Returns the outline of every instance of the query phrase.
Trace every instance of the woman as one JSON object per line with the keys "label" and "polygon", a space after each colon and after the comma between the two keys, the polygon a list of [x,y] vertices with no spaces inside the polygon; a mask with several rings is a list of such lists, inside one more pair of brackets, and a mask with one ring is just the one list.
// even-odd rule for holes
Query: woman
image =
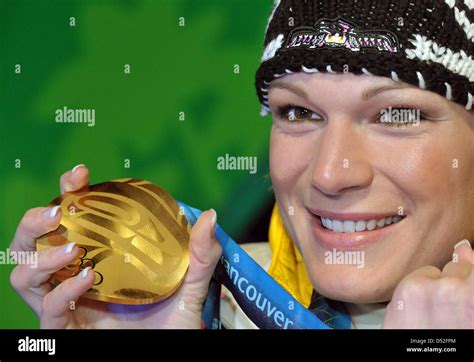
{"label": "woman", "polygon": [[[474,240],[474,117],[472,110],[474,71],[473,60],[472,1],[368,1],[276,1],[266,31],[264,56],[256,77],[257,92],[265,113],[272,113],[270,167],[277,205],[273,213],[270,237],[273,253],[270,274],[304,305],[310,305],[310,298],[341,302],[351,315],[353,327],[364,326],[391,328],[474,328],[474,254],[468,240]],[[47,282],[51,274],[71,262],[78,254],[77,246],[71,244],[41,252],[37,270],[22,264],[12,272],[11,283],[40,318],[42,328],[200,328],[202,304],[208,292],[208,286],[222,249],[215,239],[216,213],[212,209],[203,213],[192,229],[190,244],[190,267],[184,283],[175,295],[163,302],[141,309],[78,299],[93,285],[93,276],[88,270],[54,288]],[[58,227],[61,215],[57,208],[36,208],[28,211],[19,226],[12,244],[11,250],[34,250],[36,237]],[[80,164],[61,177],[62,192],[78,190],[88,183],[89,172]]]}

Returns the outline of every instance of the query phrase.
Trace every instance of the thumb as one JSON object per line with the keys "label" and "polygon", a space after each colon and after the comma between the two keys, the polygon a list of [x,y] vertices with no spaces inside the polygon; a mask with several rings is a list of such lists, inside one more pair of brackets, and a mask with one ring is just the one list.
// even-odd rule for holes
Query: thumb
{"label": "thumb", "polygon": [[464,261],[473,265],[474,265],[474,252],[470,243],[467,239],[464,239],[456,244],[454,247],[453,258],[453,262],[459,262]]}
{"label": "thumb", "polygon": [[192,228],[190,236],[189,249],[190,247],[190,257],[189,268],[181,289],[181,295],[190,302],[201,306],[208,292],[209,284],[219,259],[222,253],[222,249],[215,237],[215,231],[216,227],[217,215],[213,208],[202,213]]}

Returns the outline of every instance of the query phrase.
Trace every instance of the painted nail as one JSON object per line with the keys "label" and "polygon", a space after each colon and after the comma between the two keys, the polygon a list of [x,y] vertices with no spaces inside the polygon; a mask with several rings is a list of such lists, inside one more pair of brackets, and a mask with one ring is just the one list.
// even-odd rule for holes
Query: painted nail
{"label": "painted nail", "polygon": [[72,169],[71,174],[73,174],[77,169],[81,167],[85,167],[85,165],[83,164],[79,164],[77,165]]}
{"label": "painted nail", "polygon": [[468,245],[472,250],[472,247],[469,241],[470,240],[465,239],[460,241],[454,246],[454,250],[455,249],[464,244]]}
{"label": "painted nail", "polygon": [[56,216],[58,211],[60,207],[60,205],[56,205],[56,206],[48,208],[45,208],[43,212],[42,210],[42,217],[45,219],[52,219]]}
{"label": "painted nail", "polygon": [[88,267],[84,269],[80,272],[79,277],[81,279],[86,279],[90,270],[91,270],[91,267]]}
{"label": "painted nail", "polygon": [[57,205],[53,207],[50,210],[49,214],[49,218],[54,218],[57,214],[60,208],[60,205]]}
{"label": "painted nail", "polygon": [[215,238],[216,230],[216,225],[217,215],[216,211],[212,208],[210,210],[213,214],[211,221],[211,238],[213,239]]}
{"label": "painted nail", "polygon": [[213,228],[216,225],[217,215],[216,211],[212,208],[210,210],[213,214],[213,216],[211,221]]}
{"label": "painted nail", "polygon": [[74,247],[76,244],[76,242],[73,242],[69,243],[64,247],[63,252],[65,255],[69,254],[73,251]]}

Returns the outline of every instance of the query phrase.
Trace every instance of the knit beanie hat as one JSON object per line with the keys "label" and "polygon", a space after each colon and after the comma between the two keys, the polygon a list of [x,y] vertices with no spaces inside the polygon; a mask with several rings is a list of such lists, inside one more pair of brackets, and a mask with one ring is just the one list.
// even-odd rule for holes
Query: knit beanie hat
{"label": "knit beanie hat", "polygon": [[269,113],[268,86],[272,80],[296,72],[315,73],[319,72],[364,74],[388,77],[394,80],[408,83],[437,93],[463,106],[468,110],[472,109],[474,89],[474,63],[473,59],[474,25],[474,0],[276,0],[266,30],[263,55],[260,66],[257,71],[255,83],[258,96],[262,106],[262,115]]}

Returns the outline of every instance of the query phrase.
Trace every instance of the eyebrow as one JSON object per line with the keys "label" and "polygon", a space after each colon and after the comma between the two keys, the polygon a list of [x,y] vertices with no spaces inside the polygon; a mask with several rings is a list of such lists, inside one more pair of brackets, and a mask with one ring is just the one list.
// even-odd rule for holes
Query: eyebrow
{"label": "eyebrow", "polygon": [[309,100],[309,98],[308,94],[305,90],[290,83],[288,83],[276,80],[276,81],[271,82],[268,88],[268,92],[273,88],[284,89],[289,91],[299,96],[308,100]]}
{"label": "eyebrow", "polygon": [[365,90],[362,96],[362,99],[366,101],[381,93],[386,91],[403,89],[412,88],[418,88],[414,86],[409,84],[399,83],[395,83],[397,84],[391,84],[377,87],[371,88]]}
{"label": "eyebrow", "polygon": [[[412,85],[401,83],[395,83],[397,84],[392,84],[375,87],[367,89],[363,92],[362,100],[367,101],[377,95],[383,92],[391,90],[403,89],[410,88],[418,88]],[[303,89],[290,83],[283,82],[277,80],[270,83],[268,91],[273,88],[284,89],[289,91],[309,101],[308,93]]]}

